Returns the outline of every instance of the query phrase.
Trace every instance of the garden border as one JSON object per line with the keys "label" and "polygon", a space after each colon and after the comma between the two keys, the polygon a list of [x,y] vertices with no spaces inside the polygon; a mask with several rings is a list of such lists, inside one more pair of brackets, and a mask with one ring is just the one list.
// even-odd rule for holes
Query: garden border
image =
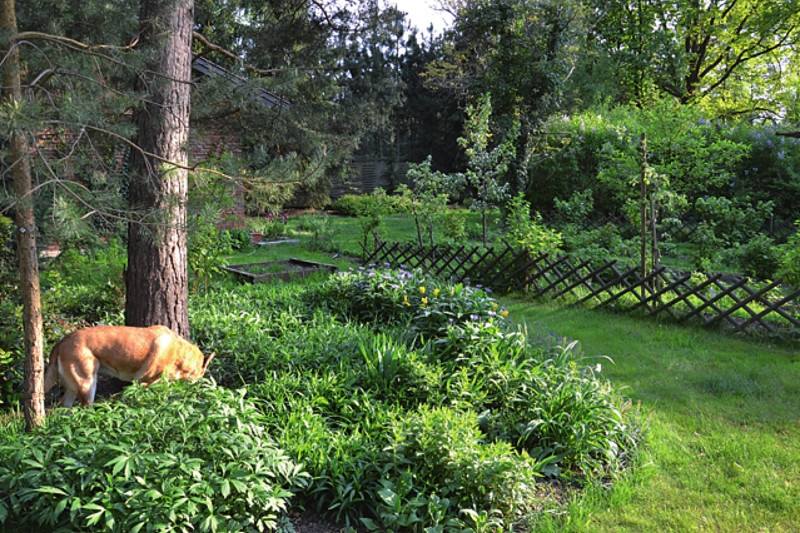
{"label": "garden border", "polygon": [[800,336],[800,289],[783,285],[780,280],[760,281],[743,277],[679,271],[660,266],[643,275],[641,267],[621,264],[614,260],[601,261],[564,255],[532,257],[526,250],[516,249],[506,242],[499,246],[420,246],[412,243],[378,242],[373,251],[367,251],[366,263],[387,264],[393,267],[418,268],[455,281],[480,284],[501,292],[520,291],[538,298],[562,298],[569,295],[580,303],[595,307],[611,307],[617,310],[643,312],[650,316],[667,316],[678,322],[693,321],[709,327],[722,325],[728,331],[767,334],[783,338]]}

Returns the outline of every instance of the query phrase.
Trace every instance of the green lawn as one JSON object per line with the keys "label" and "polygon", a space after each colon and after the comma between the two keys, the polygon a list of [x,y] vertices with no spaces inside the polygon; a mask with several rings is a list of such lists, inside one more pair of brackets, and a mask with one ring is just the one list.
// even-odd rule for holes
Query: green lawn
{"label": "green lawn", "polygon": [[508,303],[512,315],[536,332],[556,332],[579,340],[587,356],[607,355],[615,364],[603,363],[603,374],[635,402],[640,402],[649,422],[649,449],[639,472],[598,499],[594,493],[572,509],[570,522],[557,524],[566,531],[640,531],[644,532],[729,531],[791,532],[800,530],[800,363],[800,352],[797,348],[731,338],[716,333],[644,321],[614,314],[515,300]]}

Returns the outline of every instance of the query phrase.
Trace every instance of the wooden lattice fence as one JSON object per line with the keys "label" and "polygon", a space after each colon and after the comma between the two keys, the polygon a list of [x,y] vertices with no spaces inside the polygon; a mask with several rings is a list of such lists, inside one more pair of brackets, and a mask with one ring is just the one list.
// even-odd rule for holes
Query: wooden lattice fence
{"label": "wooden lattice fence", "polygon": [[432,274],[456,281],[482,285],[501,292],[522,291],[538,298],[557,298],[569,296],[570,300],[591,306],[638,312],[653,316],[668,316],[679,322],[694,321],[708,326],[723,325],[736,332],[746,331],[794,337],[800,336],[800,289],[784,286],[779,281],[755,282],[745,278],[674,271],[661,266],[644,275],[640,267],[621,264],[614,260],[601,261],[571,257],[566,255],[532,257],[525,251],[512,248],[509,244],[486,248],[475,246],[432,246],[422,247],[408,243],[379,242],[366,259],[366,263],[387,264],[394,267],[420,268]]}

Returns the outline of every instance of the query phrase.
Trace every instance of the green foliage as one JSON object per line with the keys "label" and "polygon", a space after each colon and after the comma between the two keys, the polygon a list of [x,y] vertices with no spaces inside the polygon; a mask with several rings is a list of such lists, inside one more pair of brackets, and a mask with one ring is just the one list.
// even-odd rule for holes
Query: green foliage
{"label": "green foliage", "polygon": [[508,205],[508,209],[506,237],[509,243],[527,249],[532,256],[536,257],[541,254],[552,255],[557,254],[562,245],[562,238],[560,233],[545,226],[539,213],[531,214],[531,204],[525,200],[523,192],[511,199]]}
{"label": "green foliage", "polygon": [[800,287],[800,219],[794,223],[798,230],[792,235],[784,246],[782,256],[780,259],[779,274],[785,282],[795,287]]}
{"label": "green foliage", "polygon": [[450,197],[458,193],[460,182],[458,178],[438,171],[434,172],[431,168],[431,156],[429,155],[421,164],[410,163],[406,176],[413,184],[413,190],[404,185],[399,188],[401,205],[414,216],[417,230],[418,243],[421,247],[424,241],[423,233],[427,233],[429,245],[434,245],[434,230],[437,221],[441,220],[445,215]]}
{"label": "green foliage", "polygon": [[[577,374],[584,365],[571,350],[566,355],[552,350],[552,342],[543,348],[508,326],[506,310],[483,289],[451,284],[415,273],[367,268],[339,274],[319,283],[306,282],[298,300],[296,286],[263,284],[241,285],[195,297],[191,317],[196,340],[206,351],[213,349],[218,354],[210,373],[227,386],[247,386],[250,396],[262,406],[270,432],[293,459],[304,464],[313,478],[298,496],[309,507],[350,524],[382,529],[425,531],[425,527],[441,527],[440,531],[490,530],[490,524],[513,524],[533,502],[534,478],[540,474],[555,475],[562,469],[578,482],[584,477],[611,477],[633,450],[625,439],[604,426],[609,417],[600,412],[591,437],[599,447],[603,430],[623,444],[615,466],[608,462],[602,474],[594,472],[605,459],[585,440],[564,437],[562,455],[533,457],[516,442],[532,416],[511,404],[531,401],[531,375],[515,368],[548,368],[544,362],[560,356],[553,366],[573,365]],[[577,410],[581,393],[587,395],[593,407],[604,403],[594,397],[608,395],[609,404],[621,403],[607,386],[590,387],[576,379],[562,386],[577,399],[568,408]],[[638,421],[626,419],[617,426],[639,444]],[[568,415],[562,416],[560,429],[568,436]],[[585,380],[599,380],[596,375],[583,371]]]}
{"label": "green foliage", "polygon": [[[530,501],[534,494],[539,465],[525,453],[516,451],[507,441],[488,442],[479,428],[477,415],[445,407],[433,408],[423,405],[418,411],[395,423],[391,431],[392,437],[386,449],[388,462],[393,466],[389,476],[396,477],[400,483],[384,484],[381,494],[384,503],[399,497],[397,491],[408,492],[409,487],[397,487],[424,480],[428,487],[435,488],[435,493],[418,493],[426,504],[447,501],[450,515],[457,516],[456,511],[469,509],[477,513],[488,513],[496,516],[495,526],[512,521],[525,510],[525,502]],[[422,524],[418,522],[412,530],[423,531]]]}
{"label": "green foliage", "polygon": [[116,239],[111,239],[85,251],[73,248],[64,249],[48,270],[43,270],[41,274],[43,308],[71,323],[116,323],[124,308],[125,290],[124,273],[127,263],[127,256],[124,244]]}
{"label": "green foliage", "polygon": [[447,210],[440,218],[440,223],[442,227],[442,232],[445,238],[451,241],[456,242],[464,241],[467,237],[467,218],[465,214],[455,210]]}
{"label": "green foliage", "polygon": [[728,246],[738,243],[745,243],[757,235],[760,229],[769,219],[772,212],[774,203],[770,201],[754,203],[747,202],[746,199],[732,200],[724,197],[704,196],[696,200],[694,206],[695,211],[702,220],[713,228],[716,237]]}
{"label": "green foliage", "polygon": [[302,223],[298,224],[298,229],[304,229],[311,232],[311,237],[308,244],[309,248],[316,251],[324,252],[335,251],[336,249],[335,239],[338,232],[333,226],[330,218],[326,215],[315,215],[305,217]]}
{"label": "green foliage", "polygon": [[19,401],[20,397],[19,391],[22,380],[22,367],[23,359],[21,322],[22,308],[18,290],[18,279],[15,248],[13,241],[14,225],[10,218],[0,215],[0,407],[5,408],[14,405]]}
{"label": "green foliage", "polygon": [[225,229],[224,231],[227,235],[222,238],[229,241],[233,250],[237,251],[246,249],[251,245],[252,239],[249,232],[245,230],[236,228]]}
{"label": "green foliage", "polygon": [[738,247],[734,251],[736,264],[739,272],[747,276],[760,279],[773,279],[777,273],[780,263],[781,257],[780,250],[772,239],[762,233],[758,233],[750,240]]}
{"label": "green foliage", "polygon": [[146,388],[136,385],[126,389],[121,402],[100,402],[94,408],[51,414],[46,427],[4,442],[1,447],[0,486],[9,499],[0,502],[2,521],[7,528],[37,527],[52,530],[113,531],[154,531],[189,528],[203,531],[286,530],[288,503],[293,493],[307,484],[307,474],[284,454],[265,431],[263,416],[243,392],[219,388],[206,381],[195,384],[163,381]]}
{"label": "green foliage", "polygon": [[354,217],[358,216],[360,212],[365,209],[362,205],[370,203],[374,200],[370,196],[364,195],[347,194],[335,200],[332,205],[332,209],[338,214],[344,216],[349,216]]}
{"label": "green foliage", "polygon": [[529,198],[534,204],[551,207],[555,198],[569,197],[575,191],[591,190],[596,208],[601,212],[618,212],[621,204],[637,201],[642,170],[641,133],[647,134],[647,162],[651,171],[649,188],[661,209],[671,213],[681,213],[686,205],[705,195],[729,190],[739,163],[746,158],[749,149],[746,143],[730,138],[731,128],[720,123],[710,121],[695,107],[678,105],[673,101],[663,100],[643,109],[620,106],[603,106],[566,118],[552,118],[547,129],[556,132],[568,132],[568,136],[550,137],[538,150],[552,156],[534,170],[537,174],[537,181],[529,187]]}
{"label": "green foliage", "polygon": [[362,248],[365,254],[369,249],[369,237],[375,233],[376,239],[381,230],[384,218],[390,214],[395,210],[395,200],[388,196],[382,188],[377,188],[368,196],[369,200],[361,203],[358,210],[358,218],[360,230],[360,235]]}
{"label": "green foliage", "polygon": [[393,270],[363,267],[356,271],[341,272],[308,292],[308,297],[313,304],[327,307],[332,311],[360,321],[404,326],[407,335],[422,337],[427,339],[445,336],[450,325],[471,321],[504,321],[508,313],[490,294],[490,290],[462,284],[447,284],[420,271]]}
{"label": "green foliage", "polygon": [[582,191],[574,191],[568,200],[560,200],[558,197],[554,198],[555,210],[555,214],[559,223],[563,224],[584,225],[588,221],[594,210],[594,203],[591,189],[587,189]]}
{"label": "green foliage", "polygon": [[459,146],[464,150],[468,160],[468,167],[462,178],[466,192],[472,197],[470,208],[479,211],[482,216],[483,244],[487,244],[487,212],[492,208],[502,206],[508,198],[510,186],[507,174],[516,155],[515,143],[520,132],[519,122],[515,120],[500,142],[492,143],[493,134],[491,121],[492,111],[491,94],[487,93],[482,96],[476,105],[467,108],[467,119],[465,125],[465,136],[458,139]]}
{"label": "green foliage", "polygon": [[764,110],[794,109],[792,92],[793,74],[777,67],[791,56],[800,11],[794,2],[769,5],[753,0],[740,1],[733,4],[712,2],[698,4],[690,0],[680,0],[666,4],[657,0],[644,0],[633,4],[620,0],[596,0],[589,4],[596,10],[597,24],[593,29],[596,36],[592,53],[611,60],[603,65],[609,72],[598,74],[606,76],[610,73],[617,85],[616,92],[609,95],[614,99],[622,98],[635,105],[647,105],[649,97],[668,95],[681,103],[698,102],[717,116],[734,116],[747,113],[749,118],[763,118]]}
{"label": "green foliage", "polygon": [[564,251],[577,257],[606,260],[613,256],[620,255],[626,257],[634,257],[635,252],[630,249],[629,243],[623,240],[620,231],[610,222],[600,227],[588,229],[573,225],[569,225],[563,228],[562,233]]}
{"label": "green foliage", "polygon": [[191,280],[190,288],[193,293],[201,289],[207,290],[209,280],[213,275],[221,273],[225,263],[224,256],[232,254],[234,242],[230,233],[217,227],[219,212],[214,206],[208,206],[190,218],[187,235],[188,245],[188,263]]}

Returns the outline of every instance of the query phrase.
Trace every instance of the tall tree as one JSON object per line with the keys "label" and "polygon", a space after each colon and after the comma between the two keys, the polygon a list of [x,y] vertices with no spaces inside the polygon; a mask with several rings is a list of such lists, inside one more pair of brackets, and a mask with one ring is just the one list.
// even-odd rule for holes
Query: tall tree
{"label": "tall tree", "polygon": [[16,203],[17,244],[23,301],[23,320],[25,352],[25,369],[23,411],[28,429],[41,425],[44,420],[43,365],[43,349],[44,341],[36,244],[36,220],[34,215],[29,145],[25,136],[26,132],[17,126],[23,107],[20,74],[20,57],[17,39],[17,25],[14,0],[1,0],[0,5],[0,52],[3,58],[2,67],[2,114],[8,129],[9,147]]}
{"label": "tall tree", "polygon": [[[622,83],[630,88],[631,97],[638,101],[647,96],[647,86],[652,86],[684,103],[713,99],[737,100],[738,110],[727,104],[730,111],[748,111],[759,99],[762,103],[769,100],[765,84],[775,81],[792,69],[794,47],[800,38],[800,2],[793,0],[766,2],[758,0],[680,0],[672,2],[657,0],[597,0],[593,3],[599,20],[594,32],[595,45],[609,54],[615,59]],[[759,98],[750,98],[755,93]]]}
{"label": "tall tree", "polygon": [[190,110],[191,50],[194,9],[193,0],[142,0],[140,14],[140,37],[143,52],[151,54],[152,69],[140,73],[137,84],[143,95],[143,103],[133,114],[137,129],[136,143],[144,152],[135,151],[130,188],[130,204],[135,209],[155,209],[159,216],[128,223],[128,269],[126,279],[127,291],[125,323],[132,326],[166,325],[182,336],[189,338],[188,307],[188,283],[186,217],[187,185],[186,155]]}

